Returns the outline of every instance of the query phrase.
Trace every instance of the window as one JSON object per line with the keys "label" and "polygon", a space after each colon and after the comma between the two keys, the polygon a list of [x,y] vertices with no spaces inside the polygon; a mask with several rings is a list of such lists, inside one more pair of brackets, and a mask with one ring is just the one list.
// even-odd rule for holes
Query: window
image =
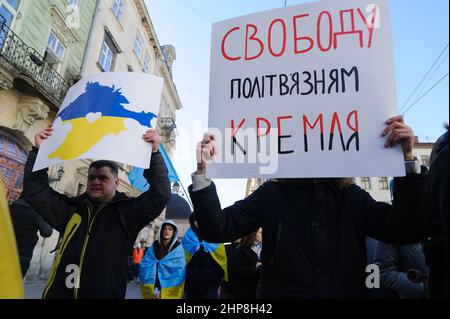
{"label": "window", "polygon": [[[0,4],[0,12],[1,16],[5,19],[6,26],[10,27],[14,16],[3,4]],[[3,19],[0,18],[0,23],[3,24]]]}
{"label": "window", "polygon": [[425,167],[429,167],[430,161],[430,156],[428,155],[421,155],[421,159],[422,165],[427,166]]}
{"label": "window", "polygon": [[16,11],[18,10],[20,4],[20,0],[6,0],[6,1],[11,7],[12,8]]}
{"label": "window", "polygon": [[371,184],[370,177],[362,177],[361,180],[361,185],[364,189],[369,190],[371,189]]}
{"label": "window", "polygon": [[9,168],[6,168],[5,173],[4,171],[4,176],[9,179],[11,178],[14,172],[15,171]]}
{"label": "window", "polygon": [[113,57],[113,53],[111,49],[106,41],[104,41],[102,46],[100,59],[99,63],[103,70],[103,71],[108,72],[111,70],[112,63]]}
{"label": "window", "polygon": [[[0,48],[2,47],[4,42],[7,35],[7,28],[4,28],[5,25],[6,27],[10,28],[15,15],[16,14],[20,4],[20,0],[0,0],[0,13],[3,18],[0,17],[0,28],[1,26],[0,35]],[[3,26],[3,22],[5,23]]]}
{"label": "window", "polygon": [[9,139],[8,144],[7,152],[12,155],[16,155],[16,150],[14,142],[11,139],[10,141]]}
{"label": "window", "polygon": [[23,187],[22,186],[23,182],[23,178],[24,178],[23,174],[20,174],[16,181],[15,186],[17,188]]}
{"label": "window", "polygon": [[136,36],[134,48],[134,50],[140,61],[142,53],[142,49],[143,41],[141,36],[138,31]]}
{"label": "window", "polygon": [[380,177],[379,180],[379,189],[382,190],[388,190],[389,188],[388,182],[388,178],[386,177]]}
{"label": "window", "polygon": [[28,156],[26,152],[22,150],[19,150],[19,159],[23,161],[24,162],[26,161]]}
{"label": "window", "polygon": [[65,48],[61,41],[57,38],[55,34],[51,31],[48,38],[47,47],[50,51],[50,53],[54,55],[54,57],[57,60],[52,62],[59,62],[63,59],[65,51]]}
{"label": "window", "polygon": [[69,0],[67,1],[69,6],[77,6],[78,2],[78,0]]}
{"label": "window", "polygon": [[123,0],[115,0],[112,9],[114,14],[117,19],[117,20],[121,22],[123,19]]}
{"label": "window", "polygon": [[105,37],[102,45],[100,57],[99,62],[99,64],[104,72],[109,72],[113,70],[114,65],[116,57],[118,53],[118,50],[114,44],[114,43],[111,36],[110,36],[109,32],[105,31]]}
{"label": "window", "polygon": [[150,62],[150,56],[148,52],[145,55],[143,66],[143,72],[147,73],[149,72]]}

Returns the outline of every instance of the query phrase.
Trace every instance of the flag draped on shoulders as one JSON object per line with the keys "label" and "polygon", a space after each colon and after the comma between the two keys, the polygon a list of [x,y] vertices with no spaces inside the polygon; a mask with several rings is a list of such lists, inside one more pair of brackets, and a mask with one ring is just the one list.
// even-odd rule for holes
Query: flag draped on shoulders
{"label": "flag draped on shoulders", "polygon": [[193,228],[189,228],[186,232],[181,242],[186,254],[186,264],[188,264],[195,252],[202,247],[204,248],[205,252],[209,253],[218,264],[222,268],[224,272],[224,277],[225,281],[228,281],[227,257],[226,255],[225,248],[223,243],[218,244],[205,242],[204,240],[200,241],[198,237],[192,229]]}
{"label": "flag draped on shoulders", "polygon": [[185,254],[181,244],[179,245],[160,260],[157,259],[154,252],[154,243],[147,251],[141,262],[139,276],[141,284],[141,291],[144,299],[153,299],[156,280],[156,275],[157,275],[161,288],[161,299],[180,299],[183,297],[186,271],[186,265]]}

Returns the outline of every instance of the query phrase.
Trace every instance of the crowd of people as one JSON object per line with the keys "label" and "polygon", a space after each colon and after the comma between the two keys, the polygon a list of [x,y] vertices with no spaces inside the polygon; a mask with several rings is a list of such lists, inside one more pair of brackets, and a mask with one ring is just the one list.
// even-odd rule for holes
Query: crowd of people
{"label": "crowd of people", "polygon": [[[10,207],[24,277],[27,271],[39,229],[41,236],[49,236],[54,228],[60,233],[54,264],[43,293],[43,298],[125,298],[127,282],[132,281],[140,286],[143,299],[180,299],[329,298],[449,298],[448,189],[448,131],[437,141],[432,153],[430,169],[419,165],[413,155],[414,133],[399,115],[386,120],[386,128],[381,134],[386,137],[386,147],[402,146],[407,176],[394,178],[392,204],[377,201],[348,178],[275,179],[267,181],[248,197],[222,209],[214,183],[206,177],[207,161],[216,154],[215,135],[207,133],[197,147],[198,160],[189,191],[194,209],[190,219],[190,227],[184,234],[180,234],[176,223],[167,219],[161,225],[156,241],[147,249],[137,240],[138,232],[161,214],[170,199],[171,193],[167,170],[159,150],[161,139],[156,130],[150,129],[142,136],[145,141],[152,144],[153,152],[149,168],[143,172],[151,187],[137,198],[131,198],[118,191],[118,166],[115,162],[103,160],[92,162],[89,167],[86,192],[78,197],[71,197],[58,193],[49,186],[47,169],[32,171],[39,147],[52,133],[51,125],[35,135],[35,145],[28,155],[22,194]],[[366,284],[367,264],[376,264],[380,270],[380,289],[370,289]],[[67,265],[77,265],[79,270],[76,285],[67,285]]]}

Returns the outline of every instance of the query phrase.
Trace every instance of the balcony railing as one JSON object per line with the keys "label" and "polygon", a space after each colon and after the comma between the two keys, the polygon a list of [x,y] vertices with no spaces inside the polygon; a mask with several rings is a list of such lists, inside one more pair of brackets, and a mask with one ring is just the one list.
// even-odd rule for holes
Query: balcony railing
{"label": "balcony railing", "polygon": [[60,105],[66,93],[70,86],[69,82],[56,71],[53,66],[44,60],[44,59],[36,50],[29,46],[22,40],[8,27],[4,18],[0,14],[0,57],[8,63],[15,67],[20,73],[24,74],[33,79],[38,89],[42,90],[48,98]]}

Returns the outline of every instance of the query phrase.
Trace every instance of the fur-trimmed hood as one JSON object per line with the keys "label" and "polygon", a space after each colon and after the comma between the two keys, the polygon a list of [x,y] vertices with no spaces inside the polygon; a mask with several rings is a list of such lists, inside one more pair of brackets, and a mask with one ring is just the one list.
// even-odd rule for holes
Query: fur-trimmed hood
{"label": "fur-trimmed hood", "polygon": [[178,239],[178,227],[174,221],[170,220],[164,220],[159,229],[158,234],[157,240],[161,247],[162,242],[161,241],[162,230],[164,226],[164,225],[168,224],[173,226],[174,228],[174,234],[172,239],[170,243],[168,251],[170,252],[173,246],[174,246]]}

